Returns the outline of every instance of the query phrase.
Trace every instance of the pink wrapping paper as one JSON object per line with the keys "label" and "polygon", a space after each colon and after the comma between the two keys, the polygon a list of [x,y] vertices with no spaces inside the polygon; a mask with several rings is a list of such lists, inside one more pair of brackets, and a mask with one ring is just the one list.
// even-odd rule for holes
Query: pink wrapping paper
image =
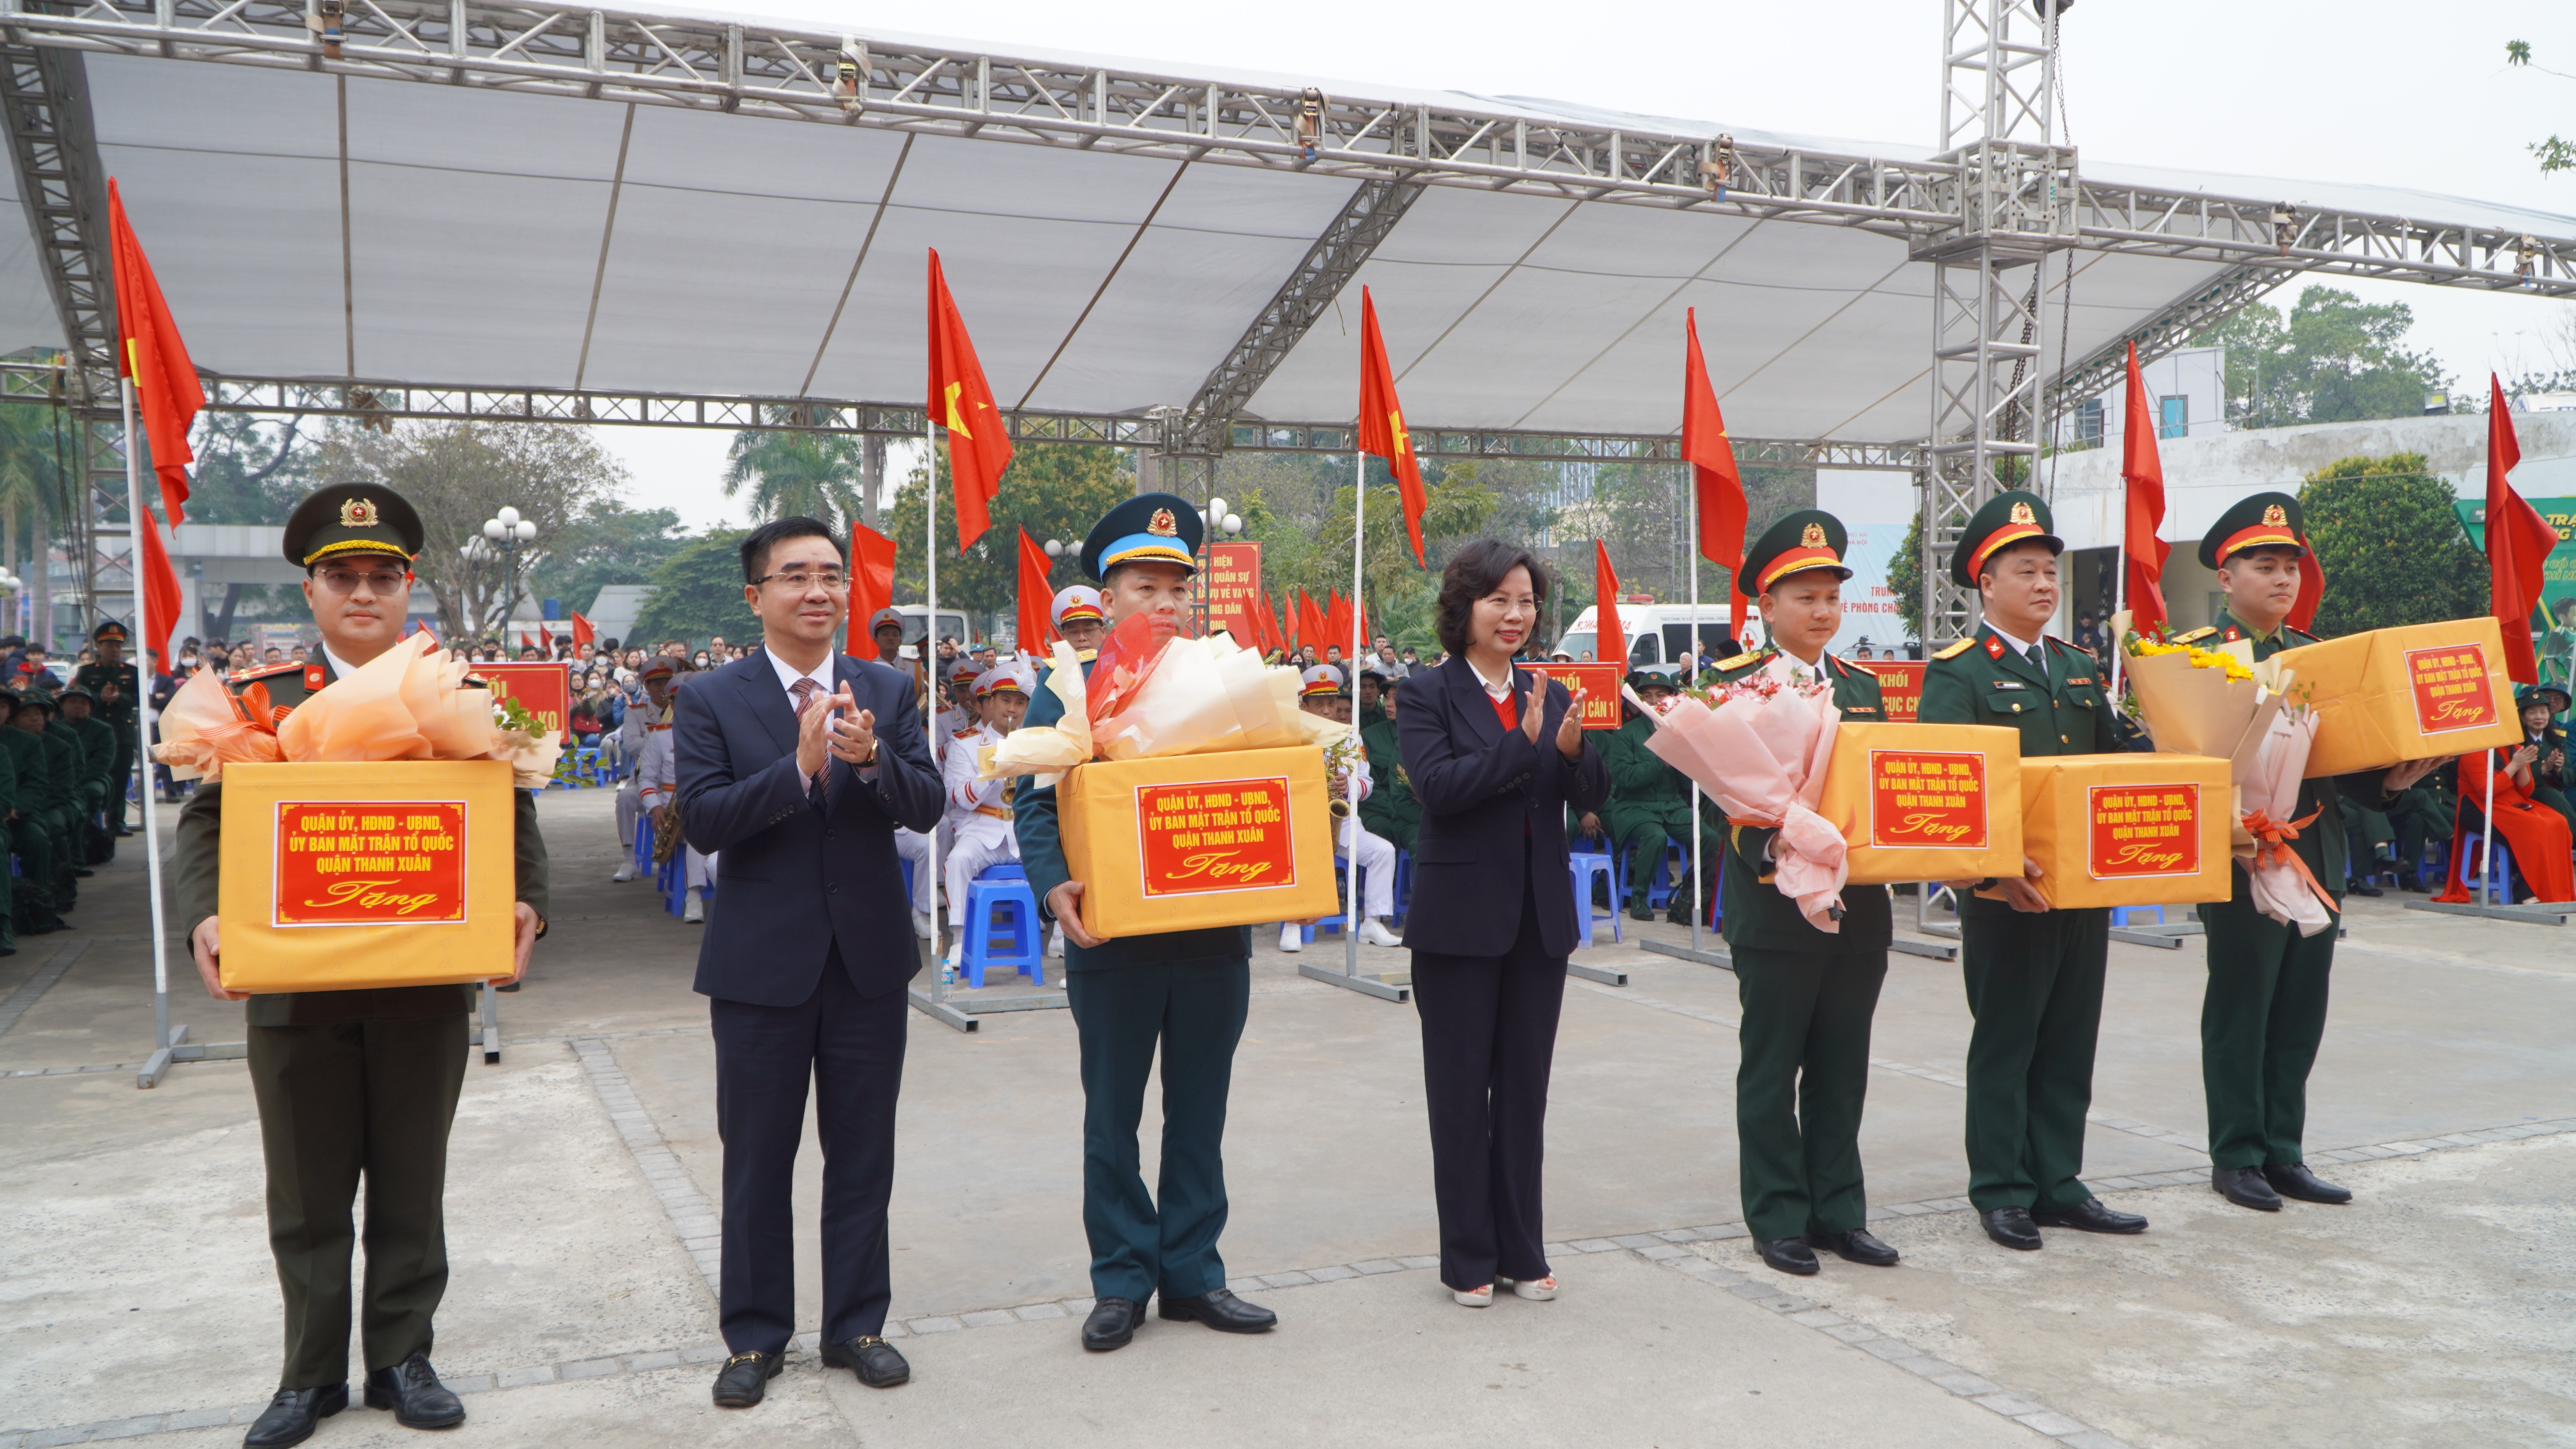
{"label": "pink wrapping paper", "polygon": [[1784,687],[1766,696],[1750,694],[1721,698],[1713,709],[1696,698],[1680,697],[1660,716],[1647,748],[1709,791],[1733,823],[1778,827],[1773,849],[1776,888],[1796,901],[1801,914],[1821,932],[1839,933],[1840,892],[1848,878],[1847,845],[1841,832],[1814,810],[1823,789],[1840,713],[1826,692]]}

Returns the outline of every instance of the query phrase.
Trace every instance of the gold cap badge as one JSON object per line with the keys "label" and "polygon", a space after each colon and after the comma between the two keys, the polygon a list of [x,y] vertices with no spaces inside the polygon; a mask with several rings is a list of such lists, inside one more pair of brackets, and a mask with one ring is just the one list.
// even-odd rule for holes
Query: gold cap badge
{"label": "gold cap badge", "polygon": [[2275,504],[2266,506],[2261,520],[2265,525],[2276,526],[2286,526],[2286,513],[2282,506]]}
{"label": "gold cap badge", "polygon": [[2025,502],[2017,501],[2010,506],[2009,521],[2015,524],[2032,524],[2036,521],[2032,508]]}
{"label": "gold cap badge", "polygon": [[1804,527],[1801,538],[1801,546],[1811,548],[1820,548],[1827,547],[1827,539],[1824,531],[1818,523],[1811,522]]}
{"label": "gold cap badge", "polygon": [[343,501],[339,511],[339,522],[345,528],[371,528],[379,526],[379,510],[374,500],[363,498],[351,498]]}
{"label": "gold cap badge", "polygon": [[1172,512],[1168,509],[1158,509],[1152,516],[1147,528],[1149,534],[1160,537],[1175,537],[1177,533],[1176,521]]}

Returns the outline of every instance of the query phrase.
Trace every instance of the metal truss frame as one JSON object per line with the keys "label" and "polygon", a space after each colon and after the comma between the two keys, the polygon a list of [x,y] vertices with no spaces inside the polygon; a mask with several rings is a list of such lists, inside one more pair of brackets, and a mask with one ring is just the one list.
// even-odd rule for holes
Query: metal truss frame
{"label": "metal truss frame", "polygon": [[[1499,430],[1451,430],[1414,428],[1410,436],[1417,456],[1453,461],[1496,460],[1679,463],[1679,434],[1569,434]],[[1922,467],[1925,453],[1920,443],[1883,443],[1757,438],[1729,435],[1739,465],[1911,471]],[[1306,452],[1348,455],[1354,449],[1352,425],[1277,424],[1237,419],[1229,430],[1228,448],[1239,451]]]}
{"label": "metal truss frame", "polygon": [[2124,376],[2127,345],[2135,343],[2142,366],[2182,348],[2195,333],[2218,322],[2300,274],[2296,269],[2278,266],[2250,265],[2233,269],[2176,300],[2144,322],[2058,373],[2048,389],[2047,432],[2082,402],[2119,386]]}
{"label": "metal truss frame", "polygon": [[[1040,58],[752,23],[485,0],[353,0],[334,23],[300,0],[62,0],[62,13],[38,13],[30,0],[0,0],[0,39],[7,43],[602,100],[1284,170],[1857,227],[1927,245],[1958,234],[1957,183],[1972,176],[1973,143],[2022,137],[2046,110],[2053,73],[2034,34],[2043,0],[1947,0],[1943,155],[1923,161],[1721,136],[1576,124],[1507,107],[1409,103]],[[2380,214],[2300,211],[2261,199],[2077,179],[2067,148],[2065,186],[2049,203],[2067,214],[2075,246],[2237,264],[2269,255],[2308,270],[2576,296],[2576,240]]]}

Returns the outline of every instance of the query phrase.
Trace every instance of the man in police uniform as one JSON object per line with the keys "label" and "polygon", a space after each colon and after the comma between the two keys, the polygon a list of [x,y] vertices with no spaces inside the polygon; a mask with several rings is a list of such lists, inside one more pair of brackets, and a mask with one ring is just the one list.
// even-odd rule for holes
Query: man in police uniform
{"label": "man in police uniform", "polygon": [[[1733,962],[1742,1006],[1737,1099],[1740,1191],[1748,1229],[1763,1262],[1785,1273],[1817,1274],[1819,1247],[1859,1265],[1893,1266],[1898,1252],[1865,1230],[1867,1202],[1857,1140],[1866,1089],[1872,1020],[1886,969],[1893,914],[1884,885],[1845,885],[1837,932],[1820,931],[1775,884],[1774,827],[1729,825],[1719,859],[1723,935]],[[1735,582],[1761,612],[1766,646],[1715,665],[1720,683],[1766,674],[1792,685],[1826,684],[1845,721],[1882,722],[1885,717],[1877,675],[1833,656],[1825,648],[1842,625],[1847,529],[1828,512],[1800,509],[1775,522],[1747,551]]]}
{"label": "man in police uniform", "polygon": [[[1159,1315],[1243,1334],[1270,1330],[1277,1316],[1230,1293],[1217,1241],[1228,1215],[1221,1146],[1233,1057],[1249,1006],[1249,929],[1237,926],[1104,939],[1093,935],[1077,916],[1085,882],[1070,877],[1060,835],[1055,790],[1025,776],[1016,783],[1015,820],[1024,868],[1045,914],[1062,923],[1069,939],[1065,980],[1078,1036],[1085,1101],[1084,1212],[1096,1305],[1080,1331],[1086,1349],[1108,1352],[1130,1342],[1148,1299],[1160,1294]],[[1080,558],[1085,574],[1101,581],[1110,628],[1131,615],[1160,615],[1177,628],[1188,619],[1203,525],[1195,506],[1174,495],[1148,492],[1119,504],[1090,531]],[[1159,1202],[1139,1174],[1138,1124],[1158,1049],[1163,1093]],[[1027,725],[1051,725],[1063,716],[1062,702],[1043,689],[1027,716]]]}
{"label": "man in police uniform", "polygon": [[[2079,1177],[2107,960],[2107,908],[2051,910],[2037,888],[2038,868],[2025,860],[2022,877],[1959,883],[1962,968],[1974,1023],[1967,1061],[1969,1195],[1991,1240],[2010,1249],[2039,1249],[2041,1225],[2122,1234],[2144,1232],[2147,1220],[2103,1205]],[[1972,515],[1950,561],[1954,581],[1982,595],[1984,620],[1972,635],[1935,651],[1927,663],[1920,721],[2016,728],[2023,758],[2146,749],[2146,742],[2114,714],[2107,685],[2091,652],[2043,633],[2060,599],[2057,556],[2062,550],[2046,502],[2026,491],[2006,489]]]}
{"label": "man in police uniform", "polygon": [[[463,1406],[432,1369],[433,1316],[448,1280],[442,1206],[448,1138],[467,1057],[471,987],[445,986],[251,995],[225,990],[220,979],[221,784],[209,780],[184,807],[176,830],[174,902],[206,989],[221,1000],[248,1000],[248,1066],[262,1128],[270,1240],[285,1304],[286,1342],[281,1387],[244,1438],[249,1449],[296,1444],[348,1403],[346,1358],[351,1326],[352,1205],[362,1173],[366,1183],[364,1303],[358,1316],[367,1370],[363,1401],[413,1428],[447,1428],[464,1420]],[[389,488],[353,483],[321,489],[298,504],[283,532],[285,557],[307,571],[303,590],[324,643],[312,661],[241,673],[225,682],[236,695],[258,684],[279,715],[394,645],[401,631],[423,528],[412,506]],[[524,973],[532,943],[544,930],[548,863],[531,792],[514,790],[517,906],[512,982]]]}
{"label": "man in police uniform", "polygon": [[94,662],[77,668],[70,681],[73,687],[85,690],[95,702],[96,716],[114,731],[108,797],[104,803],[109,831],[116,837],[132,833],[125,823],[124,795],[135,764],[137,713],[143,695],[136,665],[122,657],[129,633],[121,623],[110,621],[101,623],[93,633]]}
{"label": "man in police uniform", "polygon": [[[2305,1084],[2321,1042],[2349,848],[2341,802],[2383,812],[2441,761],[2431,759],[2301,784],[2292,820],[2298,823],[2290,846],[2328,893],[2329,926],[2311,937],[2256,910],[2243,862],[2233,862],[2230,900],[2200,905],[2209,971],[2200,1026],[2213,1188],[2238,1206],[2278,1212],[2284,1195],[2318,1203],[2349,1203],[2351,1191],[2319,1180],[2303,1162]],[[2226,600],[2209,627],[2176,636],[2178,642],[2209,647],[2250,640],[2256,661],[2318,640],[2287,624],[2308,555],[2300,503],[2290,494],[2269,491],[2244,499],[2221,515],[2198,546],[2200,562],[2215,571]]]}

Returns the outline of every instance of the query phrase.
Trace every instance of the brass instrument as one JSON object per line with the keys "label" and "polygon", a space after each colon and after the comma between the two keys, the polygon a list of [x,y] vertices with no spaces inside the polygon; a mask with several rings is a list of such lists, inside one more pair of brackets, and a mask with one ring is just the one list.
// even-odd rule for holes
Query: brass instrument
{"label": "brass instrument", "polygon": [[1344,735],[1323,746],[1327,772],[1328,812],[1336,821],[1350,818],[1354,808],[1348,798],[1350,776],[1354,768],[1365,766],[1367,758],[1365,748],[1355,731]]}

